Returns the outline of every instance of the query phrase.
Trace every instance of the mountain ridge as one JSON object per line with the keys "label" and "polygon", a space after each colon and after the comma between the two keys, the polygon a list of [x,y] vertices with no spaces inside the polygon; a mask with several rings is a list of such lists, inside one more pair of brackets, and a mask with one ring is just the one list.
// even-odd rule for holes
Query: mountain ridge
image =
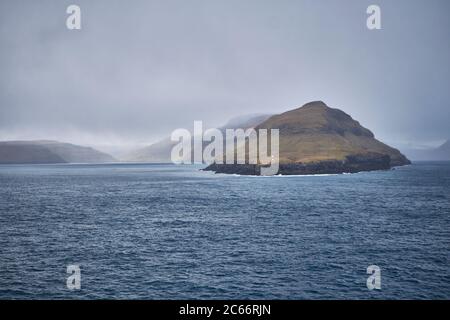
{"label": "mountain ridge", "polygon": [[419,149],[410,149],[404,150],[407,156],[416,161],[450,161],[450,139],[447,139],[446,141],[437,147],[433,148]]}
{"label": "mountain ridge", "polygon": [[81,146],[73,144],[51,140],[13,140],[9,141],[0,141],[0,164],[41,164],[64,163],[94,163],[113,162],[117,160],[106,153],[102,152],[90,147]]}

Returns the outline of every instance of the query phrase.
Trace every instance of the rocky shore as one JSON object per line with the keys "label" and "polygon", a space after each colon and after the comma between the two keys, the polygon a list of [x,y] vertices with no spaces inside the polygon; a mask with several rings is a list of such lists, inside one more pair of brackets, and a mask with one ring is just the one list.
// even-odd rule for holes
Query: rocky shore
{"label": "rocky shore", "polygon": [[[307,163],[285,163],[280,164],[278,174],[285,175],[300,175],[354,173],[364,171],[387,170],[397,165],[402,165],[410,163],[408,159],[402,164],[392,163],[389,155],[377,154],[371,153],[373,154],[357,155],[348,156],[344,161],[334,160],[330,160]],[[260,165],[244,164],[217,164],[213,163],[204,169],[206,171],[213,171],[216,173],[236,174],[245,175],[260,175]]]}

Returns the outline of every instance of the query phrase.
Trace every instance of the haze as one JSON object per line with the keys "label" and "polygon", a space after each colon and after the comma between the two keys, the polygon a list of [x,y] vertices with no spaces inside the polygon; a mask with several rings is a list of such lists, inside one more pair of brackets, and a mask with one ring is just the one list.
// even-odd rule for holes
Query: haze
{"label": "haze", "polygon": [[[129,149],[154,142],[177,128],[191,128],[194,120],[202,120],[210,126],[220,126],[235,116],[252,113],[279,113],[302,105],[310,100],[323,100],[330,106],[342,109],[374,132],[377,138],[394,146],[436,145],[450,137],[450,93],[448,80],[450,76],[450,18],[450,2],[446,0],[422,1],[367,1],[361,0],[331,1],[263,1],[259,0],[185,1],[4,1],[0,5],[0,140],[23,139],[51,139],[93,146],[103,150]],[[366,26],[366,9],[371,3],[381,6],[382,30],[368,30]],[[74,3],[81,7],[82,30],[66,29],[66,7]]]}

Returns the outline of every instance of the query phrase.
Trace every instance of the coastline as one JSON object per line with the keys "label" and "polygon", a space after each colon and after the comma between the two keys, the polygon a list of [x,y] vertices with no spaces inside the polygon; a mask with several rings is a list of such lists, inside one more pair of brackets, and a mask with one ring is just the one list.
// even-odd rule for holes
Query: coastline
{"label": "coastline", "polygon": [[[364,155],[357,155],[347,156],[345,160],[331,160],[303,163],[280,163],[277,175],[287,176],[294,175],[314,175],[355,173],[367,171],[389,170],[395,167],[412,164],[409,160],[405,159],[402,161],[392,161],[391,156],[379,154],[372,153]],[[220,164],[214,163],[201,170],[206,171],[212,171],[216,173],[261,176],[261,165],[253,164]]]}

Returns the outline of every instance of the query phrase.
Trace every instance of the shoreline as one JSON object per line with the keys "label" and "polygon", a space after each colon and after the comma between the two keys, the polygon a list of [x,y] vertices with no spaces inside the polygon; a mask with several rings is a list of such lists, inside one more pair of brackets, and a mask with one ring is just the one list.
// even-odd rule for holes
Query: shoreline
{"label": "shoreline", "polygon": [[[396,167],[412,164],[409,160],[401,161],[392,161],[388,155],[374,154],[360,155],[349,156],[344,160],[329,160],[305,163],[283,163],[279,165],[279,169],[276,175],[287,176],[324,175],[341,174],[385,170],[390,170]],[[261,165],[253,164],[220,164],[214,163],[201,170],[206,171],[212,171],[216,173],[255,176],[261,176]]]}

